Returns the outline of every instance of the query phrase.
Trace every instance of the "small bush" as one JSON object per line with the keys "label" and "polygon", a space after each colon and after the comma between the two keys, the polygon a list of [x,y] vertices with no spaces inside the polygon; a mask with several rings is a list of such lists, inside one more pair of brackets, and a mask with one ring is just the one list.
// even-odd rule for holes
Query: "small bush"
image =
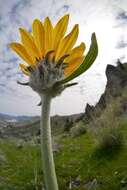
{"label": "small bush", "polygon": [[78,123],[74,126],[71,128],[70,133],[72,137],[76,137],[86,133],[87,129],[86,131],[86,126],[81,122]]}
{"label": "small bush", "polygon": [[109,129],[103,129],[100,133],[98,139],[98,150],[104,153],[104,152],[107,153],[113,153],[120,150],[120,149],[124,143],[123,136],[123,135],[118,128],[113,128],[115,129],[109,128],[111,129],[107,128]]}
{"label": "small bush", "polygon": [[109,133],[105,134],[104,135],[102,138],[101,144],[102,148],[106,148],[104,149],[111,148],[121,146],[123,143],[123,137],[121,133],[117,131],[110,131]]}

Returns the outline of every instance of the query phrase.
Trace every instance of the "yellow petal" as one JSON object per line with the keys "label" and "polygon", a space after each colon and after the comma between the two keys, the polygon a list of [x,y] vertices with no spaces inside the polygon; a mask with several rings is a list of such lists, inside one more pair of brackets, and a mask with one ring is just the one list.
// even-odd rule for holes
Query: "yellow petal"
{"label": "yellow petal", "polygon": [[32,26],[32,30],[34,39],[36,45],[39,50],[40,58],[41,56],[41,59],[44,54],[44,28],[42,22],[37,19],[35,19]]}
{"label": "yellow petal", "polygon": [[53,36],[53,44],[54,50],[56,50],[60,41],[63,37],[67,29],[69,19],[69,15],[68,14],[64,16],[59,20],[54,29]]}
{"label": "yellow petal", "polygon": [[26,65],[22,64],[18,65],[20,66],[20,68],[25,75],[29,76],[30,74],[30,72],[28,70]]}
{"label": "yellow petal", "polygon": [[71,61],[65,69],[64,72],[65,76],[67,77],[73,73],[82,63],[84,59],[84,56],[80,57],[79,57]]}
{"label": "yellow petal", "polygon": [[27,52],[23,45],[22,45],[19,43],[14,42],[10,44],[10,46],[20,57],[30,65],[32,66],[36,64],[35,63],[33,59],[31,57]]}
{"label": "yellow petal", "polygon": [[79,30],[78,29],[78,25],[75,25],[71,32],[63,39],[61,40],[59,45],[58,48],[57,52],[56,53],[55,59],[56,61],[61,57],[69,52],[70,52],[70,51],[73,47],[77,39]]}
{"label": "yellow petal", "polygon": [[44,27],[45,39],[45,55],[48,51],[53,50],[53,27],[49,18],[47,16],[44,23]]}
{"label": "yellow petal", "polygon": [[70,54],[69,52],[70,56],[65,59],[65,62],[70,62],[79,57],[83,56],[83,54],[85,50],[86,47],[84,43],[82,42],[80,45],[71,50]]}
{"label": "yellow petal", "polygon": [[36,46],[34,42],[33,38],[29,32],[28,32],[24,29],[20,28],[19,31],[20,29],[21,39],[21,40],[25,48],[32,58],[35,59],[35,62],[37,57],[39,60],[39,51]]}

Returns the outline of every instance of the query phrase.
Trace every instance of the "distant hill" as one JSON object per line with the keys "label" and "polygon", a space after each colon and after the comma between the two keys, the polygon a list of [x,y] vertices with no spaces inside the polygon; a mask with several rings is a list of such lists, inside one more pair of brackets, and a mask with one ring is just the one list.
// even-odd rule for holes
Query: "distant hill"
{"label": "distant hill", "polygon": [[[12,116],[8,115],[0,114],[0,138],[7,137],[14,137],[18,138],[27,139],[27,140],[34,136],[38,136],[40,133],[40,117],[38,116],[33,117],[25,116]],[[53,135],[57,135],[62,133],[65,131],[69,130],[69,129],[73,124],[77,122],[83,117],[84,113],[82,115],[82,113],[80,114],[76,114],[69,116],[58,116],[58,115],[51,117],[51,121],[52,133]]]}
{"label": "distant hill", "polygon": [[2,120],[12,122],[25,121],[37,118],[39,118],[39,116],[16,116],[2,113],[0,113],[0,120]]}

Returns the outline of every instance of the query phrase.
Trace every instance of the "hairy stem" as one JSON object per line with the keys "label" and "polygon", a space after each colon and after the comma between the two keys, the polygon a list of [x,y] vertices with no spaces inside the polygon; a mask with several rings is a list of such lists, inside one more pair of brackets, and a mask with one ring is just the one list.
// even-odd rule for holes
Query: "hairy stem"
{"label": "hairy stem", "polygon": [[48,95],[44,95],[41,97],[42,101],[42,106],[41,119],[40,123],[41,137],[40,135],[41,140],[41,144],[42,160],[43,168],[44,178],[45,182],[46,190],[58,190],[57,177],[56,179],[55,166],[53,157],[52,144],[51,135],[50,118],[50,110],[51,100],[52,98]]}

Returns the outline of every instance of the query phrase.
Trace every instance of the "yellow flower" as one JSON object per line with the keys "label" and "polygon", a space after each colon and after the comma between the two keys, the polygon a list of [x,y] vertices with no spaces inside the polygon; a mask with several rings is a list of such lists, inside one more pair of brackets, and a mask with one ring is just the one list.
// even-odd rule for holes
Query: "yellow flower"
{"label": "yellow flower", "polygon": [[37,19],[34,20],[32,26],[32,32],[28,32],[28,31],[22,28],[19,29],[21,37],[21,43],[13,42],[9,46],[27,63],[25,64],[20,64],[20,67],[24,74],[29,76],[31,72],[29,68],[35,69],[38,64],[38,62],[44,60],[48,52],[53,51],[51,56],[50,54],[50,60],[52,56],[52,58],[56,64],[58,63],[61,58],[63,58],[64,62],[66,65],[64,68],[64,77],[61,79],[67,83],[70,79],[71,80],[79,75],[89,68],[94,61],[97,55],[97,44],[95,34],[92,35],[92,44],[87,56],[86,57],[87,62],[86,64],[84,60],[85,56],[83,55],[86,47],[84,43],[82,42],[79,46],[75,47],[74,46],[77,40],[79,31],[78,26],[78,24],[75,25],[70,33],[66,35],[65,36],[67,29],[69,19],[69,15],[67,14],[60,19],[55,26],[53,26],[49,18],[50,17],[45,18],[44,23]]}
{"label": "yellow flower", "polygon": [[40,20],[36,19],[35,19],[32,26],[32,32],[30,33],[24,29],[20,28],[21,42],[21,43],[14,42],[10,44],[10,47],[25,61],[26,61],[28,65],[24,65],[25,64],[20,64],[20,67],[24,74],[28,75],[30,74],[26,66],[30,65],[32,67],[36,66],[37,62],[37,60],[41,60],[44,56],[45,58],[46,53],[52,50],[54,50],[55,61],[57,62],[60,58],[66,54],[69,54],[69,57],[66,58],[65,61],[68,65],[65,69],[65,76],[67,76],[71,74],[82,62],[84,57],[83,54],[85,49],[85,45],[86,44],[82,43],[78,46],[79,47],[73,48],[76,42],[78,35],[79,30],[77,24],[73,27],[72,31],[67,35],[65,36],[66,31],[68,25],[69,15],[65,15],[57,23],[54,28],[49,18],[47,17],[43,24]]}

